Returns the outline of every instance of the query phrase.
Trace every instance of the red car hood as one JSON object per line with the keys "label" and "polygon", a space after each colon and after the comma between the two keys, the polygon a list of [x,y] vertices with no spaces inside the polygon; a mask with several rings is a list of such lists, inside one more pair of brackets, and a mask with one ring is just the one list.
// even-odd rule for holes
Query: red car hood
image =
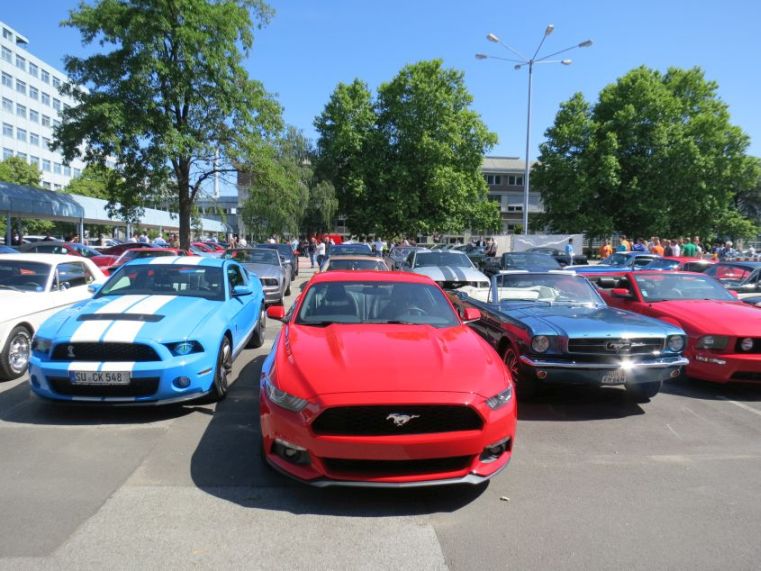
{"label": "red car hood", "polygon": [[669,301],[654,303],[650,306],[659,313],[658,317],[671,317],[698,333],[734,336],[739,335],[761,337],[761,312],[755,307],[739,301],[690,300],[683,301]]}
{"label": "red car hood", "polygon": [[277,384],[281,390],[306,398],[335,393],[380,392],[443,392],[476,393],[488,398],[505,389],[507,373],[504,366],[490,347],[467,326],[439,329],[428,326],[400,325],[331,325],[325,328],[295,325],[287,327],[279,338],[278,359],[275,365]]}
{"label": "red car hood", "polygon": [[91,260],[99,267],[107,267],[113,265],[116,260],[119,256],[107,255],[94,256]]}

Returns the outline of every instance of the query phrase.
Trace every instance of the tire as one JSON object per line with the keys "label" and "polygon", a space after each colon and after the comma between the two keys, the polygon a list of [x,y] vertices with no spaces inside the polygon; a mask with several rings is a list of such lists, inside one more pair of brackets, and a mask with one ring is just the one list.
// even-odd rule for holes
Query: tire
{"label": "tire", "polygon": [[232,368],[232,348],[229,340],[226,335],[220,345],[220,348],[218,353],[213,384],[209,396],[209,402],[217,402],[221,401],[226,397],[228,390],[228,377]]}
{"label": "tire", "polygon": [[17,326],[12,330],[0,355],[0,381],[12,380],[20,377],[26,372],[31,352],[31,333],[25,326]]}
{"label": "tire", "polygon": [[529,400],[536,397],[542,387],[538,381],[528,380],[521,374],[519,364],[520,362],[518,352],[512,346],[508,346],[503,356],[503,361],[510,372],[516,389],[518,399],[523,400]]}
{"label": "tire", "polygon": [[[284,293],[287,297],[287,295],[291,295],[291,283],[293,282],[289,282],[288,286]],[[282,303],[282,297],[281,299],[281,305]]]}
{"label": "tire", "polygon": [[262,346],[265,340],[266,322],[266,313],[262,307],[257,324],[245,348],[257,348]]}
{"label": "tire", "polygon": [[626,389],[635,402],[642,403],[647,402],[659,392],[662,386],[662,381],[633,384],[627,384]]}

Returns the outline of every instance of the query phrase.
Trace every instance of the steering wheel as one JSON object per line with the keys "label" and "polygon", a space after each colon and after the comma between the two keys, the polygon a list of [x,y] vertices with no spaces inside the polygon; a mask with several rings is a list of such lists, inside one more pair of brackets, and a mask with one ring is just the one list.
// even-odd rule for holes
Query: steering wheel
{"label": "steering wheel", "polygon": [[421,316],[426,315],[426,311],[418,306],[411,306],[406,308],[406,313],[410,315]]}

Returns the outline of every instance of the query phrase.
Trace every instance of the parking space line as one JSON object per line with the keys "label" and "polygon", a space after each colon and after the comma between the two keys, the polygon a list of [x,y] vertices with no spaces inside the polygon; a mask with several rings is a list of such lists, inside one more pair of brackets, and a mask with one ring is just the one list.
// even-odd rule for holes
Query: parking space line
{"label": "parking space line", "polygon": [[757,415],[761,416],[761,411],[743,403],[729,399],[723,396],[718,396],[719,399],[733,404],[743,409],[753,413]]}

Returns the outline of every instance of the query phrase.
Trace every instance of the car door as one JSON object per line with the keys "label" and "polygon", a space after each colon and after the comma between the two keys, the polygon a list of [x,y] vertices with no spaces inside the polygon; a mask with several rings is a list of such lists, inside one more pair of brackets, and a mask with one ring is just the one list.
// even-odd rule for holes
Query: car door
{"label": "car door", "polygon": [[239,296],[234,296],[234,287],[240,285],[252,287],[251,281],[247,273],[238,264],[231,262],[226,265],[226,275],[228,300],[226,304],[229,312],[229,318],[228,322],[232,324],[233,342],[234,351],[237,352],[242,346],[255,326],[258,318],[257,307],[254,294]]}

